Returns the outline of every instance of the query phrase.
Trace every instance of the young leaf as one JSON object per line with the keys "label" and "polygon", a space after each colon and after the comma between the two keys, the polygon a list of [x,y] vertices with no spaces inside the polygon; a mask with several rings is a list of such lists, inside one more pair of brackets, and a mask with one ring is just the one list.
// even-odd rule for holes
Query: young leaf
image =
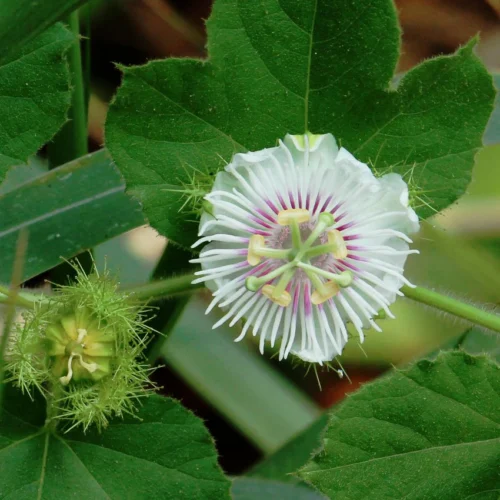
{"label": "young leaf", "polygon": [[24,228],[28,230],[28,247],[23,272],[23,280],[30,278],[59,264],[62,257],[67,259],[110,238],[141,225],[143,221],[141,210],[137,202],[124,194],[125,187],[122,178],[113,165],[107,152],[103,150],[62,166],[19,185],[9,183],[10,174],[5,183],[11,186],[0,190],[0,282],[7,283],[10,279],[10,274],[15,256],[16,247],[19,231]]}
{"label": "young leaf", "polygon": [[431,499],[480,497],[486,499],[497,498],[500,479],[500,367],[488,358],[472,356],[456,351],[440,355],[436,361],[422,360],[407,370],[395,372],[381,380],[366,386],[346,400],[333,414],[324,438],[324,450],[299,472],[299,476],[316,487],[330,498],[341,499],[384,498],[419,498]]}
{"label": "young leaf", "polygon": [[390,169],[406,175],[420,199],[419,215],[426,217],[435,210],[444,208],[462,194],[470,179],[473,159],[492,108],[494,93],[491,78],[482,64],[472,53],[474,41],[452,56],[433,59],[408,72],[396,90],[389,87],[398,56],[400,34],[392,0],[374,0],[368,3],[348,0],[263,0],[259,2],[240,2],[236,0],[216,0],[208,25],[209,61],[173,59],[151,62],[144,66],[124,68],[124,80],[107,117],[107,144],[130,189],[140,198],[151,224],[163,234],[183,245],[191,245],[196,225],[186,222],[186,214],[178,213],[186,199],[186,192],[197,186],[197,177],[216,172],[238,151],[259,149],[272,146],[287,133],[300,134],[307,129],[314,133],[333,133],[341,144],[363,161],[370,163],[380,172]]}
{"label": "young leaf", "polygon": [[64,55],[71,44],[76,42],[75,37],[61,25],[56,25],[21,47],[10,52],[0,60],[0,116],[2,116],[2,126],[0,130],[0,181],[9,167],[23,163],[51,138],[65,122],[70,102],[69,75]]}
{"label": "young leaf", "polygon": [[117,420],[102,435],[95,432],[81,433],[55,434],[43,428],[43,416],[39,413],[34,418],[30,403],[11,392],[6,399],[6,405],[0,423],[0,498],[47,499],[69,497],[85,499],[157,498],[194,499],[229,499],[230,482],[225,478],[217,463],[217,455],[211,438],[201,421],[176,401],[158,396],[149,396],[137,417]]}

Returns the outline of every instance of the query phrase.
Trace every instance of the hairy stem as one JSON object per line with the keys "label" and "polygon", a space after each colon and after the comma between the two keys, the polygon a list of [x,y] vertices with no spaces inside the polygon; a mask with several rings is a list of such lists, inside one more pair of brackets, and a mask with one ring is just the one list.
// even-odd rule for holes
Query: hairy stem
{"label": "hairy stem", "polygon": [[461,301],[421,287],[412,288],[407,286],[403,286],[402,291],[406,297],[464,319],[473,323],[494,331],[500,332],[500,316],[490,313],[471,305],[465,303]]}

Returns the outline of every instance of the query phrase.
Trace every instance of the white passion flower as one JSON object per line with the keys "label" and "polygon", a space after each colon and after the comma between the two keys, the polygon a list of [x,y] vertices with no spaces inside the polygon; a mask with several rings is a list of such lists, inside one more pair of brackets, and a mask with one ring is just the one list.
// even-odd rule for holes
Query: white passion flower
{"label": "white passion flower", "polygon": [[366,164],[360,162],[343,148],[339,149],[333,135],[288,136],[275,147],[254,152],[236,154],[223,171],[217,174],[212,191],[205,198],[211,206],[210,213],[204,213],[200,221],[199,239],[193,247],[209,242],[192,262],[202,264],[195,283],[204,282],[214,293],[207,314],[216,305],[227,312],[214,328],[230,320],[230,327],[241,319],[246,321],[237,342],[253,327],[253,336],[260,334],[260,349],[262,353],[266,339],[273,345],[280,339],[280,361],[291,353],[306,361],[323,364],[340,354],[348,339],[346,323],[351,322],[363,342],[362,329],[372,327],[380,331],[374,320],[380,310],[393,318],[388,306],[394,302],[403,284],[412,286],[402,274],[407,255],[418,251],[409,249],[410,239],[407,235],[419,229],[418,217],[408,205],[408,187],[399,174],[392,173],[376,178]]}

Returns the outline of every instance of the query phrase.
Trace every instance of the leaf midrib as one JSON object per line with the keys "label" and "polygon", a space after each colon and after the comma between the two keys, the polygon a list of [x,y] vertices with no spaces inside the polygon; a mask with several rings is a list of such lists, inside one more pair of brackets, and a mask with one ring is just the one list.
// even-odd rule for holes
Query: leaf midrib
{"label": "leaf midrib", "polygon": [[308,471],[308,470],[303,471],[299,474],[304,476],[331,471],[342,470],[348,468],[384,460],[391,460],[395,458],[403,456],[423,454],[436,451],[455,448],[465,446],[472,446],[479,445],[491,442],[498,442],[500,445],[500,437],[490,439],[461,443],[457,443],[450,445],[445,445],[430,447],[418,450],[407,452],[389,455],[382,457],[378,457],[349,464],[332,467],[313,470]]}
{"label": "leaf midrib", "polygon": [[308,55],[308,63],[306,81],[306,89],[304,99],[304,132],[308,131],[309,116],[308,118],[309,110],[309,105],[310,83],[311,70],[312,62],[312,54],[314,39],[314,33],[316,21],[317,12],[318,8],[318,0],[315,0],[310,36]]}

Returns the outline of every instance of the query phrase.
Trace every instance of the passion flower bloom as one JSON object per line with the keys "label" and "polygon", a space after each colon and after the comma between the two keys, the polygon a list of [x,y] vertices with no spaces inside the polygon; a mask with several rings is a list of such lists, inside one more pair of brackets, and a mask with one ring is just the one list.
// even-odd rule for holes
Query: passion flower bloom
{"label": "passion flower bloom", "polygon": [[380,331],[374,320],[380,311],[393,318],[389,309],[404,284],[412,286],[402,274],[407,255],[417,251],[409,249],[409,234],[419,229],[418,217],[408,205],[408,187],[399,174],[392,173],[376,178],[366,164],[360,162],[343,148],[339,149],[333,135],[288,136],[275,147],[253,152],[236,154],[223,172],[217,174],[211,193],[205,197],[212,209],[201,217],[199,239],[193,247],[209,242],[192,262],[202,264],[195,283],[204,282],[214,293],[207,313],[216,305],[227,312],[214,328],[230,320],[230,327],[243,318],[245,323],[238,341],[253,327],[253,336],[260,334],[260,349],[263,353],[265,341],[281,341],[279,356],[281,360],[291,353],[306,361],[323,363],[340,354],[348,339],[346,323],[351,322],[363,342],[363,328],[372,327]]}

